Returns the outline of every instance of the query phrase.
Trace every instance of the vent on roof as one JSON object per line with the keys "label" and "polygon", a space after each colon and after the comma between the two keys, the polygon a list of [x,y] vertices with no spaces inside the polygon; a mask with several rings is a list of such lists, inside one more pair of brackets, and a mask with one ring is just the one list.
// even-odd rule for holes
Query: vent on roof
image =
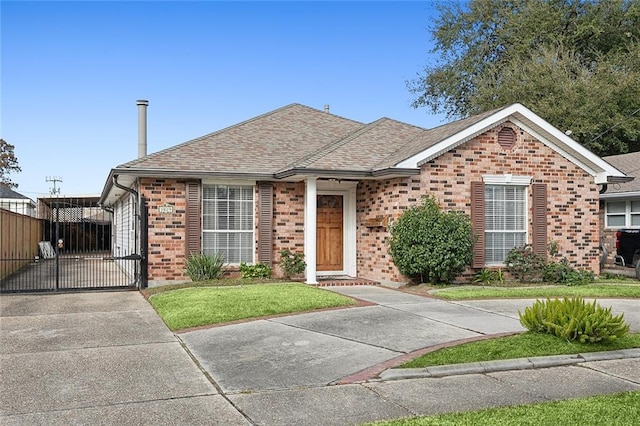
{"label": "vent on roof", "polygon": [[329,104],[325,104],[324,107],[324,112],[328,114],[330,111],[330,106]]}
{"label": "vent on roof", "polygon": [[504,127],[499,131],[498,136],[498,142],[501,147],[506,150],[512,149],[515,144],[516,136],[515,132],[510,127]]}

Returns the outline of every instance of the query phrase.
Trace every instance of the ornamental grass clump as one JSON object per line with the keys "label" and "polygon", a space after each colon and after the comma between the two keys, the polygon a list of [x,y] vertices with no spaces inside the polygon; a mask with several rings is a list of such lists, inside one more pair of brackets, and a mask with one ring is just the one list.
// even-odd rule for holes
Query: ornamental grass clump
{"label": "ornamental grass clump", "polygon": [[222,254],[218,253],[211,254],[213,255],[195,254],[191,254],[186,262],[185,269],[186,275],[193,281],[205,281],[219,278],[222,275],[224,263],[224,258]]}
{"label": "ornamental grass clump", "polygon": [[610,308],[603,308],[595,301],[587,304],[582,297],[555,299],[537,300],[532,306],[525,308],[524,312],[519,312],[520,321],[523,326],[532,332],[549,334],[572,341],[578,341],[582,343],[609,342],[625,336],[631,327],[624,321],[623,314],[613,316]]}

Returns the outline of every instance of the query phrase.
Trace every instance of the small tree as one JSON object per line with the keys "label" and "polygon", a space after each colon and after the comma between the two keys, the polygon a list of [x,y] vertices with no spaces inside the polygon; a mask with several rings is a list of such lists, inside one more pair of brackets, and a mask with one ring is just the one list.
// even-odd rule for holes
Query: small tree
{"label": "small tree", "polygon": [[0,184],[9,188],[16,188],[18,185],[12,182],[9,176],[10,173],[15,172],[20,172],[21,170],[18,164],[18,161],[14,153],[14,146],[1,139],[0,140]]}
{"label": "small tree", "polygon": [[419,278],[421,282],[450,282],[466,268],[471,264],[474,241],[470,218],[461,212],[442,212],[436,199],[432,196],[423,196],[423,204],[407,209],[390,227],[389,253],[401,273],[414,279]]}

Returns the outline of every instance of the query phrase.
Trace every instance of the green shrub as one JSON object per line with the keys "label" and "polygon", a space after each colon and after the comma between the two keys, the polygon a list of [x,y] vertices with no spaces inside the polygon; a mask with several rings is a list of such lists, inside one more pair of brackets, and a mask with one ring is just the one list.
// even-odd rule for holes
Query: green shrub
{"label": "green shrub", "polygon": [[572,341],[580,341],[581,343],[608,342],[622,337],[628,333],[629,325],[623,320],[623,314],[614,317],[611,312],[611,308],[602,308],[596,301],[587,304],[582,297],[570,298],[556,299],[537,300],[532,306],[525,308],[524,313],[519,312],[520,321],[523,326],[532,332],[549,334]]}
{"label": "green shrub", "polygon": [[213,255],[195,254],[190,255],[186,262],[185,269],[185,273],[190,277],[192,281],[204,281],[218,278],[222,275],[224,263],[224,258],[222,254],[218,253],[214,253]]}
{"label": "green shrub", "polygon": [[402,274],[424,282],[450,282],[471,263],[474,240],[469,216],[459,212],[442,212],[439,205],[433,196],[424,196],[422,204],[408,208],[390,227],[389,252],[394,263]]}
{"label": "green shrub", "polygon": [[550,262],[545,266],[543,276],[544,281],[552,283],[561,283],[570,286],[588,284],[594,282],[595,278],[592,271],[584,270],[577,270],[570,266],[567,259],[564,258],[558,262]]}
{"label": "green shrub", "polygon": [[515,248],[509,251],[505,259],[505,265],[508,272],[518,281],[531,281],[540,280],[544,274],[546,263],[545,257],[534,252],[531,245],[528,244],[521,247]]}
{"label": "green shrub", "polygon": [[270,278],[272,273],[272,267],[265,264],[259,262],[251,265],[242,262],[240,265],[240,270],[242,278]]}
{"label": "green shrub", "polygon": [[544,267],[543,280],[547,282],[554,283],[564,283],[568,281],[571,274],[574,270],[569,264],[566,259],[562,259],[561,261],[557,262],[550,262]]}
{"label": "green shrub", "polygon": [[502,269],[493,270],[485,268],[480,271],[473,276],[472,282],[476,284],[490,285],[493,284],[504,284],[504,275]]}
{"label": "green shrub", "polygon": [[297,252],[292,252],[288,250],[280,250],[280,265],[283,271],[285,278],[290,279],[292,276],[300,274],[304,272],[306,267],[306,263],[304,260],[304,254]]}
{"label": "green shrub", "polygon": [[588,284],[595,282],[595,276],[593,271],[585,270],[573,270],[569,275],[567,281],[564,283],[569,286],[583,285]]}

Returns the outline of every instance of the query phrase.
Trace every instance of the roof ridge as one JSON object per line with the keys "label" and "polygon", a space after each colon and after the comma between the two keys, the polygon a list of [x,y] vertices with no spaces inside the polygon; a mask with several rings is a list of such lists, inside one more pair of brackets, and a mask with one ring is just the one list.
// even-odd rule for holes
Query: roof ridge
{"label": "roof ridge", "polygon": [[[199,142],[205,139],[244,125],[275,114],[294,107],[300,107],[318,113],[325,114],[325,112],[319,110],[299,103],[292,103],[287,105],[251,118],[204,135],[181,143],[133,160],[131,160],[116,167],[116,168],[130,168],[142,162],[173,151],[183,148],[184,146]],[[342,117],[338,115],[332,114],[334,116],[344,120],[359,124],[363,124],[363,123],[350,119]]]}
{"label": "roof ridge", "polygon": [[379,125],[383,121],[390,119],[384,117],[365,125],[360,129],[332,142],[300,159],[285,166],[280,171],[286,170],[293,167],[306,167],[341,147],[345,145],[350,141],[372,129]]}
{"label": "roof ridge", "polygon": [[198,142],[202,140],[229,130],[240,126],[274,114],[293,107],[298,106],[304,107],[306,106],[296,103],[292,103],[287,105],[251,118],[204,135],[178,144],[133,160],[131,160],[116,167],[116,168],[128,168],[136,165],[139,163],[176,150],[188,145]]}

